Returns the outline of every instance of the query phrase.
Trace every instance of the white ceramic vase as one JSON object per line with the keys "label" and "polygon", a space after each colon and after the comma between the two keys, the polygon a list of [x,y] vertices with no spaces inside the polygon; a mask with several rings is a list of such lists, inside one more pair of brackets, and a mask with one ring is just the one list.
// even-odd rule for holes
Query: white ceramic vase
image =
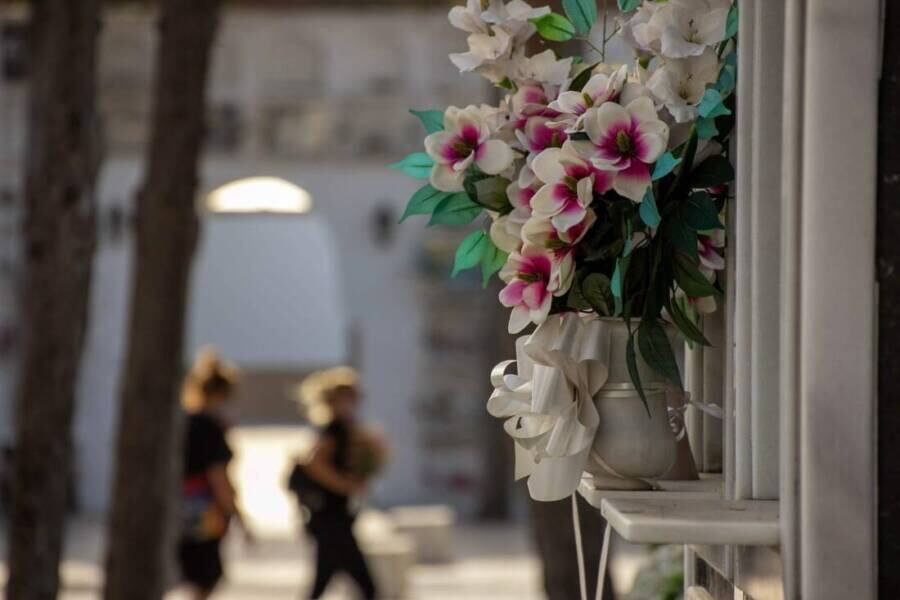
{"label": "white ceramic vase", "polygon": [[[669,424],[664,378],[647,365],[636,348],[637,365],[647,402],[646,408],[630,378],[626,360],[626,350],[628,331],[622,319],[609,319],[607,325],[611,330],[607,381],[593,397],[599,418],[599,424],[585,471],[592,475],[595,487],[599,489],[626,490],[652,489],[648,481],[662,476],[673,466],[676,455],[676,441]],[[674,327],[666,325],[670,341],[676,338]],[[640,322],[632,320],[632,327],[636,327]]]}

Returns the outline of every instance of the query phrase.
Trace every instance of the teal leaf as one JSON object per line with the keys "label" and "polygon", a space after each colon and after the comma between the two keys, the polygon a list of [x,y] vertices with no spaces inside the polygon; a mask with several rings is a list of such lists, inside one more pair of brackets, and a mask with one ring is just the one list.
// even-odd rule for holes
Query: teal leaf
{"label": "teal leaf", "polygon": [[419,179],[426,179],[430,177],[431,171],[434,163],[430,156],[424,152],[416,152],[409,155],[400,161],[390,165],[390,168],[398,170],[411,177]]}
{"label": "teal leaf", "polygon": [[708,118],[714,118],[719,116],[730,115],[731,111],[724,105],[722,96],[719,91],[713,88],[707,88],[698,106],[698,111],[701,117]]}
{"label": "teal leaf", "polygon": [[714,203],[710,195],[702,190],[691,194],[682,207],[682,216],[687,226],[697,231],[706,231],[722,227],[718,217],[718,212]]}
{"label": "teal leaf", "polygon": [[634,10],[641,4],[642,0],[618,0],[618,6],[620,10],[626,12]]}
{"label": "teal leaf", "polygon": [[531,21],[535,26],[539,35],[546,40],[560,42],[571,40],[575,34],[575,27],[567,18],[557,13],[552,12]]}
{"label": "teal leaf", "polygon": [[442,200],[451,195],[451,193],[439,191],[428,183],[421,188],[412,196],[400,221],[402,222],[412,215],[418,215],[431,214]]}
{"label": "teal leaf", "polygon": [[[646,193],[640,205],[639,213],[642,220],[649,228],[657,228],[661,222],[661,218],[658,209],[653,192],[652,187],[648,186]],[[630,242],[629,239],[626,243]]]}
{"label": "teal leaf", "polygon": [[455,254],[454,264],[451,276],[456,277],[461,271],[473,268],[481,263],[487,246],[488,240],[486,233],[482,230],[478,230],[467,236],[460,244]]}
{"label": "teal leaf", "polygon": [[443,225],[456,226],[469,224],[482,212],[483,208],[479,205],[473,202],[465,192],[459,192],[451,195],[440,201],[434,209],[432,217],[427,226],[431,226],[439,224]]}
{"label": "teal leaf", "polygon": [[581,35],[585,35],[590,32],[597,18],[597,6],[595,0],[563,0],[562,3],[566,14],[574,26],[577,33]]}
{"label": "teal leaf", "polygon": [[663,326],[658,319],[645,319],[641,323],[637,333],[638,345],[641,355],[648,365],[672,383],[680,388],[682,387],[682,382],[676,359],[667,335]]}
{"label": "teal leaf", "polygon": [[681,158],[676,158],[671,152],[667,152],[662,155],[659,158],[655,163],[651,178],[654,181],[661,179],[673,171],[674,168],[681,162]]}
{"label": "teal leaf", "polygon": [[669,313],[676,326],[689,341],[705,346],[711,345],[695,322],[684,310],[681,305],[683,298],[676,299],[669,304]]}
{"label": "teal leaf", "polygon": [[641,382],[640,374],[638,369],[634,344],[635,333],[630,333],[626,347],[626,363],[630,378],[638,393],[649,417],[650,413],[646,397]]}
{"label": "teal leaf", "polygon": [[726,20],[726,25],[725,40],[729,39],[735,36],[738,33],[739,17],[737,2],[731,6],[731,7]]}
{"label": "teal leaf", "polygon": [[598,273],[590,273],[582,282],[580,288],[581,294],[590,307],[601,316],[610,316],[614,313],[615,305],[615,300],[612,292],[610,279],[605,275]]}
{"label": "teal leaf", "polygon": [[428,135],[429,134],[444,130],[443,122],[444,112],[439,110],[418,110],[410,109],[409,112],[416,116],[422,123]]}
{"label": "teal leaf", "polygon": [[696,127],[699,139],[706,140],[714,138],[719,133],[713,118],[708,118],[700,117],[696,123]]}
{"label": "teal leaf", "polygon": [[622,298],[622,282],[621,261],[617,260],[614,272],[610,284],[610,288],[612,293],[615,298]]}
{"label": "teal leaf", "polygon": [[734,169],[727,157],[720,155],[715,155],[708,158],[698,165],[690,174],[690,183],[691,187],[704,189],[729,184],[734,180],[735,174]]}
{"label": "teal leaf", "polygon": [[721,292],[708,280],[704,274],[699,271],[696,263],[690,258],[682,253],[677,253],[675,259],[674,264],[675,278],[678,285],[689,297],[697,298],[701,297],[720,296]]}
{"label": "teal leaf", "polygon": [[483,287],[487,287],[491,277],[501,269],[506,263],[508,258],[508,254],[495,246],[488,236],[487,239],[487,246],[483,255],[481,263],[482,275],[482,283]]}
{"label": "teal leaf", "polygon": [[736,67],[726,64],[725,64],[720,71],[718,79],[715,85],[716,90],[718,90],[723,97],[734,91],[736,84]]}

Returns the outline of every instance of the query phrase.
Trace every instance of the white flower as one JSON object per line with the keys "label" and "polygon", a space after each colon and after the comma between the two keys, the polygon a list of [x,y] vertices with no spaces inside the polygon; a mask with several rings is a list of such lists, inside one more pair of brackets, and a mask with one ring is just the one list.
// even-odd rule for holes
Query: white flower
{"label": "white flower", "polygon": [[664,4],[653,2],[644,2],[628,20],[620,20],[621,34],[624,40],[637,51],[641,54],[659,54],[661,47],[662,31],[657,20],[652,19]]}
{"label": "white flower", "polygon": [[572,64],[572,58],[558,59],[553,51],[549,49],[543,52],[530,57],[525,57],[523,51],[520,56],[514,56],[512,62],[514,69],[512,76],[516,81],[535,82],[556,86],[560,86],[568,79]]}
{"label": "white flower", "polygon": [[481,0],[467,0],[466,6],[456,6],[451,9],[448,16],[450,22],[452,26],[468,33],[489,33],[489,27],[482,16],[483,11],[481,4]]}
{"label": "white flower", "polygon": [[701,100],[708,84],[714,83],[719,75],[720,63],[713,48],[708,48],[699,55],[681,59],[671,59],[664,61],[648,80],[647,86],[657,100],[664,104],[676,122],[683,123],[693,120],[697,117],[697,106]]}
{"label": "white flower", "polygon": [[508,214],[500,216],[492,214],[494,220],[490,229],[490,236],[496,246],[507,253],[518,252],[522,246],[522,229],[525,223],[530,219],[532,214],[531,201],[536,191],[535,186],[536,182],[529,166],[525,165],[520,170],[518,180],[510,184],[507,189],[507,193],[512,209]]}
{"label": "white flower", "polygon": [[478,107],[470,106],[463,109],[449,106],[444,116],[444,131],[433,133],[425,139],[426,151],[435,162],[430,179],[431,184],[438,190],[450,192],[461,191],[466,172],[473,163],[483,172],[492,175],[500,173],[511,165],[514,157],[512,150],[504,141],[491,139],[492,131],[485,116]]}
{"label": "white flower", "polygon": [[627,67],[623,65],[610,74],[600,72],[593,75],[586,83],[581,91],[570,90],[562,92],[556,100],[550,103],[549,108],[557,111],[564,116],[560,121],[571,121],[571,127],[576,129],[580,126],[583,116],[589,108],[599,105],[607,101],[618,99],[627,80]]}
{"label": "white flower", "polygon": [[575,146],[582,155],[590,158],[596,168],[616,171],[612,187],[619,194],[640,203],[651,181],[650,167],[666,149],[669,135],[669,127],[659,119],[652,101],[646,97],[640,97],[624,107],[614,102],[608,102],[597,108],[591,108],[585,118],[585,128],[591,142],[577,142]]}
{"label": "white flower", "polygon": [[531,22],[532,19],[540,18],[551,12],[548,6],[534,8],[522,0],[512,0],[506,4],[501,0],[490,0],[488,7],[482,14],[482,18],[487,22],[502,26],[515,35],[521,37],[524,31],[529,31],[528,37],[533,34],[535,29]]}
{"label": "white flower", "polygon": [[[512,36],[502,28],[494,27],[487,33],[473,33],[468,36],[467,40],[469,48],[468,52],[451,54],[450,59],[462,73],[477,70],[494,82],[502,81],[505,68],[504,64],[508,61],[512,51]],[[480,71],[492,67],[498,67],[497,72],[491,71]]]}
{"label": "white flower", "polygon": [[716,44],[724,39],[727,25],[727,19],[733,0],[671,0],[654,14],[651,20],[655,29],[661,32],[660,45],[660,54],[668,58],[681,58],[700,55],[707,47]]}

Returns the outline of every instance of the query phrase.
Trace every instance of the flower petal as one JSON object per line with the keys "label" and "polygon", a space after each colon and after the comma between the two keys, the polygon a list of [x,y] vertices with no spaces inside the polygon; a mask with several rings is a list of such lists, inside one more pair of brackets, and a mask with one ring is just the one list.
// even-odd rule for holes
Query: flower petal
{"label": "flower petal", "polygon": [[519,333],[532,322],[530,312],[526,307],[520,305],[513,308],[511,312],[508,327],[508,332],[511,334],[515,334]]}
{"label": "flower petal", "polygon": [[669,129],[667,125],[659,120],[654,122],[644,122],[639,126],[637,139],[635,140],[636,144],[635,158],[642,162],[649,164],[655,162],[660,155],[665,151],[668,141],[669,133]]}
{"label": "flower petal", "polygon": [[569,201],[570,192],[565,185],[558,183],[544,185],[535,195],[532,199],[532,214],[537,217],[547,218],[557,214],[564,209]]}
{"label": "flower petal", "polygon": [[493,175],[497,174],[505,170],[512,164],[514,157],[513,152],[509,145],[500,140],[488,140],[480,145],[475,154],[475,161],[479,168],[485,173]]}
{"label": "flower petal", "polygon": [[465,171],[456,171],[450,166],[439,164],[435,164],[431,171],[430,182],[433,187],[441,191],[448,192],[457,192],[463,190],[463,183],[465,175]]}
{"label": "flower petal", "polygon": [[500,291],[499,298],[502,305],[509,307],[515,307],[523,302],[523,292],[529,284],[522,280],[516,279],[509,283]]}
{"label": "flower petal", "polygon": [[595,144],[600,143],[611,130],[630,127],[631,122],[631,118],[628,111],[620,105],[613,102],[606,102],[598,108],[589,110],[585,118],[585,129],[589,137]]}
{"label": "flower petal", "polygon": [[571,203],[556,215],[552,217],[551,222],[558,231],[565,232],[581,223],[586,217],[587,211],[584,207],[575,203]]}
{"label": "flower petal", "polygon": [[424,140],[425,149],[428,155],[438,164],[449,164],[454,161],[451,158],[451,153],[447,151],[452,149],[452,143],[455,138],[455,134],[445,131],[441,131],[430,134]]}
{"label": "flower petal", "polygon": [[565,177],[566,173],[563,165],[561,161],[563,154],[562,150],[558,148],[548,148],[535,156],[532,162],[532,169],[536,176],[544,183],[554,183],[559,181]]}
{"label": "flower petal", "polygon": [[618,172],[615,178],[613,187],[616,192],[636,202],[641,202],[647,189],[651,182],[650,171],[648,165],[634,159],[628,168]]}
{"label": "flower petal", "polygon": [[654,122],[659,120],[657,112],[651,99],[647,97],[639,97],[628,104],[626,108],[627,112],[641,123],[646,122]]}

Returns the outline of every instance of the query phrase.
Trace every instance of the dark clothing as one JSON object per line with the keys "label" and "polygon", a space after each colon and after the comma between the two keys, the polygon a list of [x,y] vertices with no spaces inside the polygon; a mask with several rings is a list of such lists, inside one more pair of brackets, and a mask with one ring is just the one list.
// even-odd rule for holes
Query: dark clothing
{"label": "dark clothing", "polygon": [[375,586],[361,551],[353,535],[352,528],[353,518],[349,516],[340,516],[332,513],[312,517],[307,525],[307,529],[315,540],[317,547],[316,573],[310,599],[318,599],[323,595],[328,584],[336,573],[343,572],[350,576],[357,584],[364,599],[369,600],[376,598]]}
{"label": "dark clothing", "polygon": [[178,557],[182,580],[190,583],[204,590],[212,590],[223,575],[223,570],[220,551],[220,539],[214,539],[203,541],[199,541],[182,538],[178,548]]}
{"label": "dark clothing", "polygon": [[227,531],[228,517],[216,502],[208,477],[209,470],[217,465],[226,466],[233,456],[225,435],[225,427],[213,416],[203,413],[189,415],[186,427],[186,437],[184,445],[182,491],[182,529],[178,550],[179,563],[183,580],[204,589],[212,589],[223,574],[219,543]]}
{"label": "dark clothing", "polygon": [[[320,433],[324,437],[331,437],[335,443],[333,459],[334,468],[343,474],[348,474],[350,470],[349,460],[350,432],[346,424],[335,419]],[[319,512],[342,515],[349,513],[349,500],[347,496],[323,488],[322,505]]]}

